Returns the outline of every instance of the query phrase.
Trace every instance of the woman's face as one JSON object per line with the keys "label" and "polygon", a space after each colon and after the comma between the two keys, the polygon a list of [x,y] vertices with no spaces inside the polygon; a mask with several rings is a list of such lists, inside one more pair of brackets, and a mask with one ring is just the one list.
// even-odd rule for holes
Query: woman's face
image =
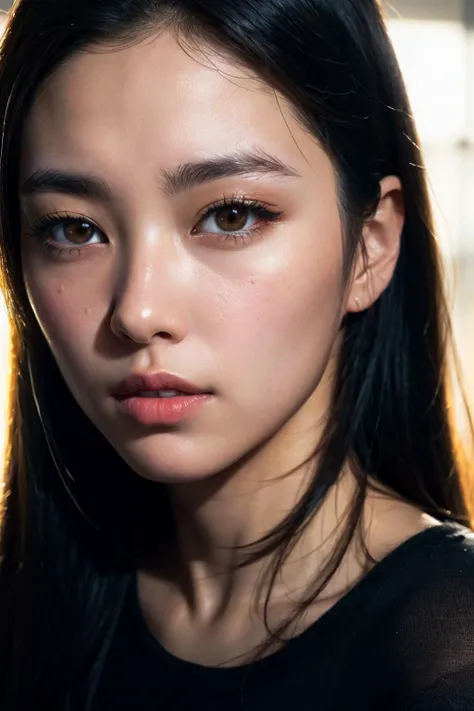
{"label": "woman's face", "polygon": [[[66,382],[86,414],[135,471],[148,478],[169,482],[196,480],[229,468],[251,452],[259,451],[296,423],[308,431],[324,413],[330,393],[330,367],[346,305],[343,277],[343,242],[334,170],[325,152],[294,118],[285,100],[255,77],[209,50],[205,56],[184,51],[169,33],[118,52],[98,50],[76,56],[55,75],[39,95],[26,124],[21,170],[23,269],[30,300]],[[116,398],[120,384],[130,375],[164,373],[178,375],[210,395],[182,415],[177,398],[172,406],[155,397]],[[154,384],[131,385],[153,397]]]}

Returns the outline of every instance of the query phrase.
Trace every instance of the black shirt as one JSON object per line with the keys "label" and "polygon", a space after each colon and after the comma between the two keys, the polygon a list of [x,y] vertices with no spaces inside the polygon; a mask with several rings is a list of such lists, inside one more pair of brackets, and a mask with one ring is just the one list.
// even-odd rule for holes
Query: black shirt
{"label": "black shirt", "polygon": [[274,654],[242,667],[210,668],[178,659],[166,651],[150,632],[141,613],[135,587],[130,591],[104,670],[94,711],[178,711],[182,709],[197,711],[396,711],[468,711],[474,708],[474,533],[454,524],[444,524],[416,535],[400,546],[380,562],[344,597],[308,629]]}

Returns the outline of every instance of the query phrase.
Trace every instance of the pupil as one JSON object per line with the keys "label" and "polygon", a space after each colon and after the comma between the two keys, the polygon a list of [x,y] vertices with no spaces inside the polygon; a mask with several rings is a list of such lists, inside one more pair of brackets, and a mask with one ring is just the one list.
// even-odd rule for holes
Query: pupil
{"label": "pupil", "polygon": [[218,224],[221,229],[229,231],[242,229],[245,226],[247,219],[246,213],[238,208],[228,208],[220,213],[217,219]]}
{"label": "pupil", "polygon": [[90,225],[86,221],[81,223],[70,223],[65,226],[65,231],[67,239],[74,242],[80,243],[87,242],[91,238],[92,234],[92,229]]}

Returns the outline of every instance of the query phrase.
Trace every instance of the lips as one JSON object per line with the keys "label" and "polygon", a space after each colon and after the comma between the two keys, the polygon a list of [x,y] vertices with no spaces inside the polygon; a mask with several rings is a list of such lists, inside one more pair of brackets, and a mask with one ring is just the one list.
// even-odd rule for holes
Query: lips
{"label": "lips", "polygon": [[[200,412],[202,408],[213,402],[214,398],[212,393],[177,376],[162,372],[155,374],[136,374],[130,376],[121,382],[113,394],[117,403],[118,411],[128,419],[144,427],[169,426],[177,426],[186,421],[190,420]],[[164,392],[172,395],[168,397],[164,396]]]}
{"label": "lips", "polygon": [[153,374],[134,374],[128,377],[120,383],[113,393],[116,398],[122,398],[138,397],[144,393],[155,393],[162,390],[177,391],[182,394],[187,395],[212,394],[210,392],[179,377],[169,373],[163,372]]}

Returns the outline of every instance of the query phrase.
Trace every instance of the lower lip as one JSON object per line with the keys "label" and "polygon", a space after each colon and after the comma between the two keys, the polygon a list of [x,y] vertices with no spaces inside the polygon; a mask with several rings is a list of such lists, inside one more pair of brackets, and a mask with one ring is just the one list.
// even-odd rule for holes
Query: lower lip
{"label": "lower lip", "polygon": [[212,394],[198,394],[163,398],[130,397],[119,401],[119,406],[122,411],[140,424],[149,426],[166,425],[175,425],[191,417],[199,411],[199,409],[212,399]]}

